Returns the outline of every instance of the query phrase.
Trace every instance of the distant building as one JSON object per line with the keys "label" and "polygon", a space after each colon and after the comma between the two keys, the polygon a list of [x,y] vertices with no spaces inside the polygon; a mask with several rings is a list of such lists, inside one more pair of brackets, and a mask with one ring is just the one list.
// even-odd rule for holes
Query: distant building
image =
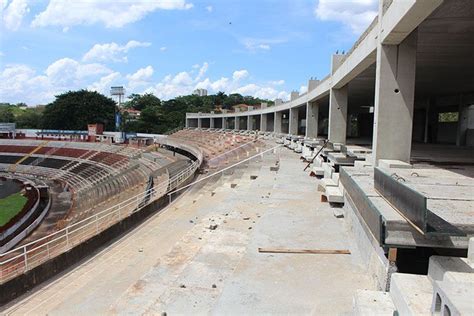
{"label": "distant building", "polygon": [[253,106],[245,104],[239,104],[232,106],[232,110],[233,108],[234,112],[239,112],[251,110],[256,109],[260,109],[261,107],[261,105],[253,105]]}
{"label": "distant building", "polygon": [[127,119],[130,121],[137,120],[140,118],[141,112],[141,111],[133,109],[121,109],[121,112],[122,114],[127,113],[128,115]]}
{"label": "distant building", "polygon": [[194,95],[203,96],[207,96],[208,92],[207,89],[195,89],[193,92]]}

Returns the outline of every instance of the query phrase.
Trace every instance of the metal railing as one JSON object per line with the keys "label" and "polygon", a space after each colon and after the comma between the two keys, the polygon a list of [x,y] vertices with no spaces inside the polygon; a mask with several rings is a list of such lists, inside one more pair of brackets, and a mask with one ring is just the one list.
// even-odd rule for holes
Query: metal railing
{"label": "metal railing", "polygon": [[147,205],[177,188],[182,183],[195,173],[202,162],[198,159],[174,176],[166,181],[155,186],[151,189],[136,195],[108,208],[94,214],[86,218],[48,235],[16,248],[0,255],[0,285],[28,271],[82,243],[136,212],[142,209]]}

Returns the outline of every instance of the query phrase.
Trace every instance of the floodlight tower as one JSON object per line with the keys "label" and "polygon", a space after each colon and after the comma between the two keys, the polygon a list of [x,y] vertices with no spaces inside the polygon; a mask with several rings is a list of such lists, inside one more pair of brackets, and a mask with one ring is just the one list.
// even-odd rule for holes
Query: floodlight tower
{"label": "floodlight tower", "polygon": [[120,109],[125,93],[125,88],[122,86],[112,86],[110,90],[110,93],[112,97],[118,97],[118,106]]}

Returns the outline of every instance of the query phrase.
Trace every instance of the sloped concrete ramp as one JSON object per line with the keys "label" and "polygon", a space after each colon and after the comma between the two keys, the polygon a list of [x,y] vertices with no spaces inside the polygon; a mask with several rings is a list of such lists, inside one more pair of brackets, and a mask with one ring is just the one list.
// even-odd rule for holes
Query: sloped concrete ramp
{"label": "sloped concrete ramp", "polygon": [[[57,315],[80,314],[201,314],[345,314],[351,312],[353,297],[357,289],[375,289],[374,281],[370,278],[347,229],[345,218],[336,218],[327,203],[321,203],[315,180],[307,176],[297,154],[283,149],[226,173],[194,188],[169,207],[126,236],[80,264],[70,271],[6,307],[5,312],[11,314],[42,314]],[[279,254],[259,253],[258,247],[313,249],[350,249],[351,255]],[[269,170],[278,159],[281,165],[278,171]]]}

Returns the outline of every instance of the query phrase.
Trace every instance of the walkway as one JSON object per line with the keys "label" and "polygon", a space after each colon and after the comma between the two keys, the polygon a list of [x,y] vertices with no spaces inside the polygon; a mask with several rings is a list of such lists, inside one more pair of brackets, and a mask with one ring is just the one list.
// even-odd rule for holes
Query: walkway
{"label": "walkway", "polygon": [[[327,204],[319,202],[320,197],[316,190],[316,180],[307,176],[297,155],[283,148],[275,155],[268,155],[261,161],[256,161],[192,190],[170,207],[152,218],[131,233],[55,280],[9,306],[6,313],[59,315],[76,314],[149,314],[165,312],[169,315],[180,314],[258,314],[267,313],[318,314],[343,314],[351,311],[352,297],[357,288],[373,289],[373,284],[365,270],[346,227],[345,219],[337,219]],[[305,248],[312,249],[351,249],[352,255],[331,255],[263,254],[258,252],[258,247]],[[270,171],[277,159],[281,159],[279,171]]]}

